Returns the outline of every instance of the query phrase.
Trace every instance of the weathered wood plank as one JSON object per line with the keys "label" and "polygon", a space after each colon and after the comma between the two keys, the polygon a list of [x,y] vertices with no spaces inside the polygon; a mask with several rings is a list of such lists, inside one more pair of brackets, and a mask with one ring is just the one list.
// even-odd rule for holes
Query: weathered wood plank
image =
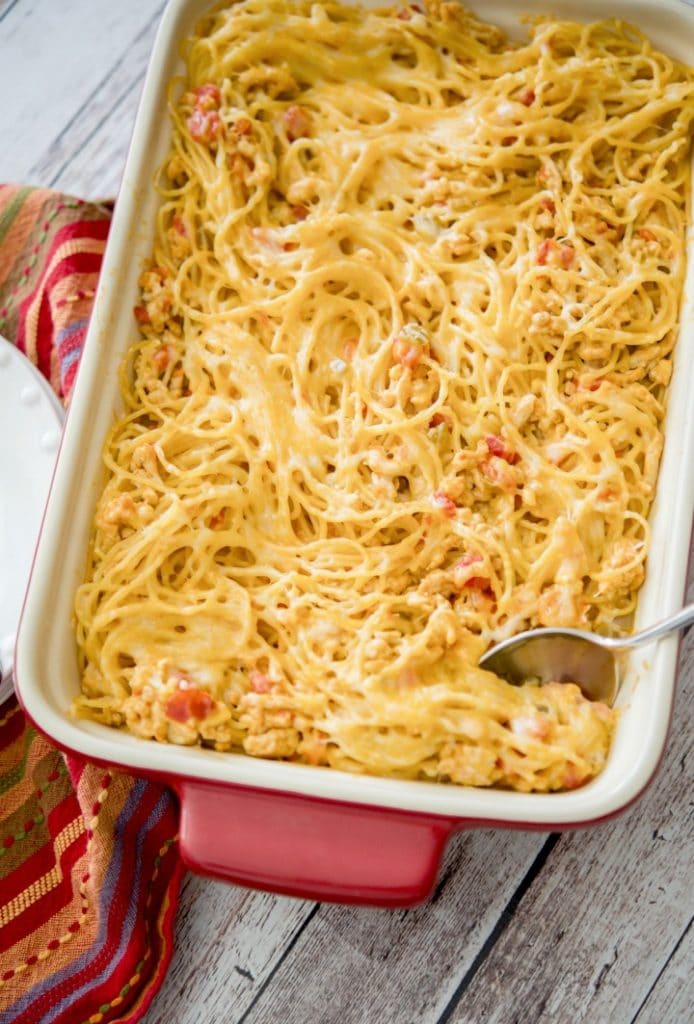
{"label": "weathered wood plank", "polygon": [[26,181],[35,160],[74,118],[101,82],[108,79],[112,65],[119,60],[161,6],[161,0],[93,0],[89,3],[56,3],[52,0],[22,0],[18,4],[6,6],[0,24],[0,95],[11,100],[3,105],[2,119],[3,139],[12,141],[3,151],[2,174],[5,180]]}
{"label": "weathered wood plank", "polygon": [[694,1012],[694,931],[691,921],[663,971],[631,1024],[663,1024],[663,1022],[685,1022],[692,1019]]}
{"label": "weathered wood plank", "polygon": [[230,1024],[242,1017],[288,947],[315,912],[316,904],[252,892],[188,875],[184,884],[176,931],[176,951],[165,982],[146,1017],[145,1024],[216,1024],[220,1021]]}
{"label": "weathered wood plank", "polygon": [[[105,115],[103,121],[95,121],[91,132],[86,132],[81,146],[73,149],[69,139],[59,140],[55,148],[63,148],[65,156],[62,166],[56,168],[49,180],[52,187],[85,198],[101,198],[116,197],[119,188],[141,91],[142,80],[140,76],[126,92],[115,100],[114,105]],[[41,161],[44,168],[41,178],[45,178],[49,158]],[[41,180],[38,176],[32,174],[33,180]]]}
{"label": "weathered wood plank", "polygon": [[165,4],[158,0],[149,20],[117,60],[115,55],[110,71],[78,112],[31,166],[28,178],[85,197],[102,197],[115,194],[119,184],[134,122],[144,76],[157,27]]}
{"label": "weathered wood plank", "polygon": [[[542,873],[530,889],[496,945],[444,1018],[452,1024],[513,1024],[521,1006],[536,1024],[575,1024],[606,1021],[627,1022],[634,1017],[692,916],[694,897],[691,882],[694,831],[690,798],[692,775],[689,757],[689,737],[694,720],[694,638],[690,638],[683,651],[681,678],[669,748],[656,781],[633,809],[614,821],[589,831],[564,835],[550,855]],[[679,1024],[687,1018],[664,1015],[662,1006],[655,1006],[652,1019],[662,1024]],[[689,957],[688,970],[692,969],[690,945],[681,955]],[[674,1007],[679,996],[671,993]]]}
{"label": "weathered wood plank", "polygon": [[437,891],[431,903],[407,912],[322,906],[244,1019],[242,1024],[267,1024],[270,1020],[293,1024],[320,1019],[321,1024],[373,1024],[433,1024],[450,998],[460,975],[473,961],[516,888],[532,866],[547,837],[531,833],[479,831],[456,837],[449,849]]}

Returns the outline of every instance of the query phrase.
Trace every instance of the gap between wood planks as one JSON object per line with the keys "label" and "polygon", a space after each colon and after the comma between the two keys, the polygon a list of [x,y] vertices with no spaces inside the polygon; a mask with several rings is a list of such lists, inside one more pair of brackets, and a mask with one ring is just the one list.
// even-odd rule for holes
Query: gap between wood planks
{"label": "gap between wood planks", "polygon": [[[131,49],[118,60],[113,65],[87,98],[71,120],[55,139],[53,145],[46,155],[50,156],[52,148],[61,144],[68,134],[72,132],[76,124],[92,106],[99,95],[106,87],[119,81],[122,74],[128,84],[117,95],[115,100],[101,115],[99,119],[82,139],[81,148],[91,141],[104,126],[116,108],[123,102],[124,98],[142,83],[146,72],[146,61],[156,29],[166,4],[164,1],[147,24],[135,38]],[[73,152],[48,183],[53,186],[79,150]],[[133,65],[133,57],[140,56],[139,51],[144,49],[145,61],[137,61],[138,70],[134,76],[128,72]]]}
{"label": "gap between wood planks", "polygon": [[[195,903],[185,897],[177,931],[177,950],[163,989],[153,1004],[146,1024],[165,1024],[175,1012],[177,1024],[213,1024],[222,1019],[228,1024],[253,1017],[266,1024],[276,1018],[275,1000],[297,976],[299,989],[311,988],[315,978],[350,977],[353,970],[368,983],[368,991],[356,979],[347,992],[352,1014],[358,1006],[369,1009],[370,988],[387,991],[393,977],[417,978],[425,935],[435,953],[426,996],[427,1020],[436,1020],[438,1012],[427,1013],[432,1003],[441,1003],[440,989],[454,987],[461,965],[470,963],[545,841],[538,833],[482,831],[456,836],[447,852],[438,888],[440,898],[407,912],[306,903],[266,894],[262,895],[193,879]],[[342,1019],[331,1005],[332,1020]],[[348,1011],[344,1020],[355,1019]]]}
{"label": "gap between wood planks", "polygon": [[[74,162],[83,154],[91,142],[101,135],[105,136],[101,143],[109,153],[109,144],[114,142],[110,129],[114,114],[128,98],[132,96],[132,111],[128,111],[129,130],[126,124],[117,135],[117,152],[111,157],[121,156],[114,160],[119,178],[122,170],[124,144],[129,138],[135,113],[136,99],[143,81],[154,36],[165,6],[164,2],[159,5],[151,18],[92,90],[70,120],[61,130],[48,148],[32,166],[29,176],[43,182],[47,181],[48,187],[56,187]],[[82,195],[88,190],[78,185],[69,190]],[[115,182],[109,180],[110,189],[114,188]],[[56,171],[57,161],[62,161]]]}
{"label": "gap between wood planks", "polygon": [[281,956],[271,970],[243,1015],[238,1020],[238,1024],[244,1024],[250,1014],[267,988],[272,982],[275,976],[285,960],[291,953],[303,933],[315,916],[321,907],[321,903],[315,903],[300,926],[296,931],[292,938],[283,951]]}
{"label": "gap between wood planks", "polygon": [[[438,1019],[437,1024],[445,1024],[481,964],[491,950],[515,912],[527,889],[531,886],[560,837],[559,834],[551,834],[514,892],[469,969],[461,980],[448,1004]],[[280,958],[260,988],[245,1013],[238,1020],[238,1024],[245,1024],[264,992],[272,982],[285,959],[289,956],[304,931],[320,908],[321,904],[316,904],[283,952]],[[441,877],[432,899],[437,900],[450,873]]]}
{"label": "gap between wood planks", "polygon": [[[550,835],[506,905],[470,967],[462,978],[448,1004],[438,1019],[437,1024],[445,1024],[481,964],[493,947],[515,912],[524,895],[542,869],[546,860],[560,837],[557,833]],[[320,908],[321,904],[316,904],[283,952],[281,956],[245,1012],[238,1020],[238,1024],[245,1024],[267,988],[272,982],[281,966],[291,953],[302,934]],[[445,883],[452,875],[450,871],[442,875],[431,902],[438,900]]]}
{"label": "gap between wood planks", "polygon": [[[113,70],[120,62],[140,74],[146,66],[149,48],[139,53],[134,43],[149,28],[152,36],[153,14],[161,12],[163,0],[74,0],[69,4],[52,0],[23,0],[0,9],[0,87],[13,99],[0,110],[0,119],[5,137],[13,140],[3,157],[3,179],[28,183],[29,174],[35,175],[37,161],[51,149],[56,134],[71,122],[73,139],[63,140],[68,149],[79,143],[80,123],[75,123],[75,114],[105,81],[104,75],[107,70],[113,82]],[[35,183],[46,186],[62,160],[50,163]]]}
{"label": "gap between wood planks", "polygon": [[0,22],[4,19],[9,12],[19,3],[19,0],[0,0]]}
{"label": "gap between wood planks", "polygon": [[540,873],[560,837],[560,833],[553,833],[548,838],[503,910],[497,922],[482,946],[470,967],[465,973],[438,1019],[437,1024],[445,1024],[450,1018],[484,961],[491,952],[505,930],[516,911],[523,897]]}
{"label": "gap between wood planks", "polygon": [[[691,917],[688,923],[680,938],[662,967],[645,996],[635,1014],[631,1019],[630,1024],[634,1024],[641,1019],[643,1013],[647,1010],[648,1004],[668,969],[676,959],[678,954],[683,947],[688,937],[694,922],[694,917]],[[692,981],[691,968],[688,975],[690,986]],[[691,1011],[691,1004],[689,1008]]]}

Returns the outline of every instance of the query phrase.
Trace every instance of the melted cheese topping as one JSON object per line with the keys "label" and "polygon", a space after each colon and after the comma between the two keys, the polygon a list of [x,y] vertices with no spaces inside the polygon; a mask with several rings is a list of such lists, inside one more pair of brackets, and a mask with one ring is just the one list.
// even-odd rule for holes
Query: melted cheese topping
{"label": "melted cheese topping", "polygon": [[76,713],[153,738],[379,774],[532,790],[571,788],[592,778],[604,766],[614,720],[611,710],[585,700],[574,685],[511,686],[478,667],[479,656],[494,641],[532,625],[571,625],[613,632],[628,628],[648,551],[648,522],[662,444],[661,428],[683,276],[694,78],[626,24],[535,21],[526,41],[517,44],[452,3],[371,11],[341,4],[245,0],[206,16],[186,46],[188,81],[171,85],[172,148],[160,179],[162,202],[151,264],[142,276],[141,330],[121,385],[126,407],[105,445],[108,479],[97,509],[87,577],[76,600],[77,636],[85,673]]}

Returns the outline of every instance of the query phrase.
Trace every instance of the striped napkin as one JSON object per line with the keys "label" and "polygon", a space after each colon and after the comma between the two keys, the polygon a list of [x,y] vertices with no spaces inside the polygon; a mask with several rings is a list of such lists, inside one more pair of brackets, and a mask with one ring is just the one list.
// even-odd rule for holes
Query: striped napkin
{"label": "striped napkin", "polygon": [[[64,756],[29,725],[14,697],[0,706],[0,1024],[104,1024],[140,1021],[163,979],[172,953],[172,929],[182,870],[176,841],[177,813],[172,794],[164,787]],[[87,203],[45,190],[0,185],[0,333],[18,345],[67,404],[77,370],[110,220],[110,205]]]}

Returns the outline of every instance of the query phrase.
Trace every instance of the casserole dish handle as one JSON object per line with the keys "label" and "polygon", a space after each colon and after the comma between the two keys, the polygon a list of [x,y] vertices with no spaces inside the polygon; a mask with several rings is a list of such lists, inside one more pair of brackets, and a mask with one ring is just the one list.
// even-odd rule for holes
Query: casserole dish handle
{"label": "casserole dish handle", "polygon": [[308,899],[387,906],[408,906],[425,900],[433,888],[447,838],[462,822],[438,816],[317,799],[303,795],[187,779],[176,783],[181,806],[180,845],[183,861],[192,871],[246,886]]}

